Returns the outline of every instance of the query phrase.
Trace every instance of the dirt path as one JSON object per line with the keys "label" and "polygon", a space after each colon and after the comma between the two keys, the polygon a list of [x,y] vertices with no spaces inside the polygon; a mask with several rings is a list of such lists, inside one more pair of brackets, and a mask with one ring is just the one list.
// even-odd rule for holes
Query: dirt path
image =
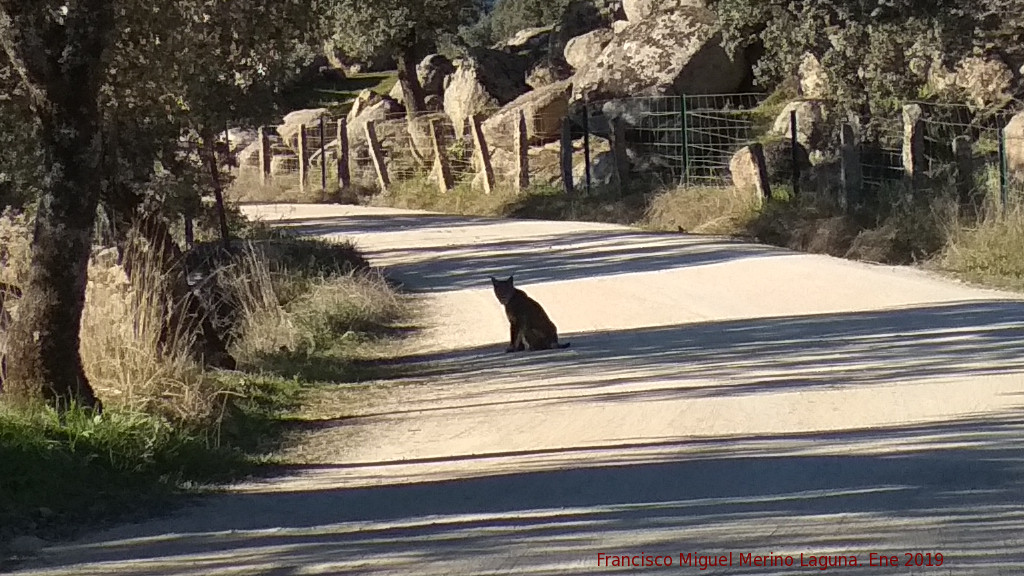
{"label": "dirt path", "polygon": [[[410,345],[421,376],[375,390],[359,418],[327,424],[319,434],[324,445],[343,447],[295,476],[232,488],[174,516],[113,530],[74,545],[51,548],[34,574],[214,575],[399,574],[700,574],[699,566],[678,567],[682,555],[732,554],[732,566],[711,567],[705,574],[813,574],[823,556],[856,555],[859,568],[830,568],[828,574],[1017,574],[1024,563],[1024,495],[1021,445],[1024,439],[1024,303],[1011,295],[969,288],[913,270],[871,266],[746,244],[680,235],[648,235],[609,225],[453,218],[388,210],[327,206],[253,208],[247,211],[312,234],[353,235],[372,260],[422,294],[434,312],[422,337]],[[526,291],[545,305],[571,349],[517,356],[501,353],[508,329],[486,277],[513,272]],[[599,567],[598,554],[671,556],[675,569]],[[743,554],[792,556],[793,566],[760,567],[739,565]],[[942,567],[905,567],[906,554],[943,554]],[[872,552],[897,556],[900,567],[867,567]]]}

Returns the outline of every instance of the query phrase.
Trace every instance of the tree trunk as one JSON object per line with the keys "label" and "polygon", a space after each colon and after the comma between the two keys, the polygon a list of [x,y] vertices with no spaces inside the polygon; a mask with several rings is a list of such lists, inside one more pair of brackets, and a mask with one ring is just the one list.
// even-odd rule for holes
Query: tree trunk
{"label": "tree trunk", "polygon": [[[166,293],[166,298],[160,298],[165,307],[161,312],[162,319],[158,345],[160,353],[165,353],[180,346],[182,342],[187,343],[189,355],[201,365],[235,370],[236,361],[229,353],[223,340],[217,332],[202,299],[191,292],[188,282],[184,255],[171,236],[167,226],[158,215],[153,214],[146,217],[135,228],[138,235],[136,240],[145,244],[132,246],[125,250],[124,265],[125,272],[131,282],[149,287],[159,284]],[[159,264],[159,270],[154,270],[135,258],[148,250],[151,259],[150,264]],[[160,282],[150,282],[143,274],[159,274]]]}
{"label": "tree trunk", "polygon": [[426,112],[425,95],[418,79],[415,43],[407,43],[398,56],[398,78],[402,91],[404,103],[408,117],[412,118],[418,113]]}
{"label": "tree trunk", "polygon": [[100,162],[101,118],[97,95],[104,74],[103,61],[113,23],[113,4],[108,0],[84,0],[71,4],[65,14],[22,0],[0,0],[0,39],[9,61],[30,94],[32,109],[41,122],[40,143],[45,171],[33,235],[29,276],[12,331],[7,361],[8,375],[5,394],[24,401],[45,399],[62,411],[74,402],[86,407],[101,407],[84,373],[79,347],[81,318],[84,307],[88,264],[103,175]]}
{"label": "tree trunk", "polygon": [[230,232],[228,226],[222,184],[216,155],[215,140],[212,131],[204,129],[202,134],[201,153],[210,173],[212,187],[215,199],[217,215],[221,233],[222,244],[225,250],[230,250]]}

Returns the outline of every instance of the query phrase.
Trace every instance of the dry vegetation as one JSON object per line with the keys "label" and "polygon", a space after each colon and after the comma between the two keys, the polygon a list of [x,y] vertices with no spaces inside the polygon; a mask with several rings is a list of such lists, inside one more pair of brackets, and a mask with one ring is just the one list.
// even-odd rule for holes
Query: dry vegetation
{"label": "dry vegetation", "polygon": [[795,198],[786,186],[773,189],[773,199],[760,205],[750,192],[728,187],[676,187],[649,194],[633,193],[622,195],[613,190],[600,190],[590,195],[580,193],[570,196],[553,187],[536,186],[519,195],[501,187],[489,196],[462,184],[447,194],[440,194],[432,182],[424,178],[397,183],[388,194],[372,197],[373,204],[467,215],[597,221],[630,225],[657,232],[679,232],[740,237],[801,251],[884,264],[921,264],[980,284],[1024,290],[1024,218],[1024,209],[1011,209],[1005,214],[995,201],[992,182],[981,183],[989,192],[980,214],[968,214],[959,208],[954,193],[943,187],[914,194],[898,182],[879,191],[871,204],[851,211],[842,210],[831,194],[803,194]]}
{"label": "dry vegetation", "polygon": [[[204,369],[190,357],[188,337],[175,338],[158,353],[166,267],[145,250],[136,255],[137,268],[130,283],[112,251],[98,252],[91,262],[81,337],[85,370],[105,407],[102,417],[71,416],[62,420],[49,409],[15,410],[0,404],[0,531],[0,543],[15,534],[38,533],[47,536],[64,536],[84,518],[92,522],[133,516],[188,485],[226,479],[248,471],[281,445],[281,418],[297,410],[318,381],[337,381],[365,376],[360,360],[375,356],[405,314],[405,301],[350,245],[276,236],[246,243],[244,249],[217,261],[212,274],[235,309],[229,349],[238,361],[238,370],[231,372]],[[30,234],[28,218],[9,212],[0,216],[0,281],[22,284],[25,277]]]}

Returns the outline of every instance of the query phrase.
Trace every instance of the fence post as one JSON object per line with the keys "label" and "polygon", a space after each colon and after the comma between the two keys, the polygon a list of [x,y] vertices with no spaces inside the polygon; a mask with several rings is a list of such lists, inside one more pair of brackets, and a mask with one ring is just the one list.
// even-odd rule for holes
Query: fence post
{"label": "fence post", "polygon": [[375,126],[376,122],[373,120],[368,120],[365,126],[365,132],[372,161],[374,165],[378,178],[378,182],[382,192],[387,193],[390,187],[390,180],[386,164],[381,146],[376,134]]}
{"label": "fence post", "polygon": [[514,143],[516,162],[516,172],[514,180],[514,191],[518,194],[526,190],[529,186],[530,179],[529,170],[529,158],[528,156],[529,146],[526,121],[524,111],[520,109],[515,122]]}
{"label": "fence post", "polygon": [[926,166],[926,160],[924,152],[925,144],[924,132],[923,111],[920,105],[916,104],[904,105],[902,114],[904,133],[902,153],[902,160],[905,175],[915,191],[923,188]]}
{"label": "fence post", "polygon": [[301,193],[305,193],[307,188],[308,170],[309,161],[308,156],[308,143],[305,124],[300,124],[298,128],[297,144],[298,160],[299,187]]}
{"label": "fence post", "polygon": [[1000,120],[998,133],[999,155],[999,177],[1000,199],[1002,210],[1005,215],[1008,205],[1009,185],[1009,177],[1006,136],[1006,129],[1004,123]]}
{"label": "fence post", "polygon": [[259,143],[258,158],[260,174],[260,181],[261,185],[267,185],[270,175],[271,169],[272,153],[269,138],[266,132],[266,128],[262,126],[258,128],[257,136]]}
{"label": "fence post", "polygon": [[319,119],[318,132],[320,153],[321,175],[321,188],[322,192],[326,193],[327,187],[327,168],[326,157],[325,134],[325,122],[322,115]]}
{"label": "fence post", "polygon": [[683,171],[681,177],[681,182],[684,187],[689,187],[689,169],[690,165],[689,154],[688,119],[687,99],[686,94],[679,96],[680,105],[681,123],[682,157],[683,167]]}
{"label": "fence post", "polygon": [[623,121],[620,117],[614,117],[609,119],[610,125],[610,141],[611,151],[614,162],[615,178],[620,194],[624,194],[625,185],[629,175],[629,163],[626,146],[625,137],[625,125]]}
{"label": "fence post", "polygon": [[954,155],[956,167],[956,173],[955,177],[957,190],[960,203],[966,205],[972,201],[973,179],[973,156],[972,143],[970,137],[965,135],[960,135],[953,139],[952,146],[952,151]]}
{"label": "fence post", "polygon": [[860,150],[853,127],[845,122],[841,127],[840,139],[841,143],[840,152],[840,177],[844,195],[841,201],[844,205],[844,210],[848,210],[862,201],[863,177]]}
{"label": "fence post", "polygon": [[588,99],[584,97],[583,104],[583,147],[585,171],[585,189],[588,196],[591,194],[592,183],[591,166],[590,132],[589,125],[590,105]]}
{"label": "fence post", "polygon": [[790,142],[792,170],[792,187],[794,196],[798,196],[800,192],[800,156],[799,152],[800,146],[798,135],[797,116],[796,109],[790,111]]}
{"label": "fence post", "polygon": [[485,137],[482,130],[482,120],[478,115],[474,115],[469,119],[474,145],[474,154],[478,165],[483,175],[483,185],[485,194],[491,194],[495,183],[490,154]]}
{"label": "fence post", "polygon": [[563,189],[568,196],[574,192],[573,169],[573,149],[572,128],[570,119],[567,115],[562,121],[562,128],[560,148],[560,159]]}
{"label": "fence post", "polygon": [[227,172],[230,176],[232,170],[236,165],[236,157],[232,149],[229,128],[226,121],[223,133],[225,141],[225,154],[226,158]]}
{"label": "fence post", "polygon": [[429,128],[432,146],[434,154],[434,170],[437,175],[439,189],[441,193],[446,193],[450,191],[453,186],[453,180],[449,164],[442,148],[436,123],[436,119],[429,119]]}
{"label": "fence post", "polygon": [[337,140],[339,149],[337,156],[337,171],[339,186],[342,190],[347,189],[350,185],[349,152],[349,147],[347,127],[347,119],[341,116],[338,121],[337,132]]}

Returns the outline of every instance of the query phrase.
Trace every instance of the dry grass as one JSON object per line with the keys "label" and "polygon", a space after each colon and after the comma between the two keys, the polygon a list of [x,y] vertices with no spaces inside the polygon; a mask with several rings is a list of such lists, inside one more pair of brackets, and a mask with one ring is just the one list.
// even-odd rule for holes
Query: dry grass
{"label": "dry grass", "polygon": [[954,228],[946,245],[934,261],[935,266],[966,280],[996,287],[1024,291],[1024,213],[1024,208],[1019,207],[1003,213],[999,210],[989,210],[975,225],[962,225]]}
{"label": "dry grass", "polygon": [[654,197],[648,207],[642,225],[647,228],[660,231],[682,231],[698,234],[743,236],[748,229],[750,223],[757,215],[759,204],[753,193],[732,187],[680,187],[668,190]]}
{"label": "dry grass", "polygon": [[514,200],[515,193],[507,187],[499,186],[490,195],[473,188],[469,182],[460,182],[447,193],[441,193],[435,181],[425,176],[397,181],[386,194],[378,194],[370,199],[371,205],[408,209],[433,211],[452,214],[501,217],[506,206]]}
{"label": "dry grass", "polygon": [[178,421],[204,421],[219,414],[224,392],[220,383],[192,360],[189,353],[192,338],[182,330],[168,342],[162,353],[157,351],[163,322],[163,308],[167,279],[165,269],[151,251],[138,254],[139,265],[133,282],[129,283],[121,267],[94,261],[90,268],[81,336],[81,353],[86,372],[95,390],[107,405],[131,412],[141,412],[164,415]]}

